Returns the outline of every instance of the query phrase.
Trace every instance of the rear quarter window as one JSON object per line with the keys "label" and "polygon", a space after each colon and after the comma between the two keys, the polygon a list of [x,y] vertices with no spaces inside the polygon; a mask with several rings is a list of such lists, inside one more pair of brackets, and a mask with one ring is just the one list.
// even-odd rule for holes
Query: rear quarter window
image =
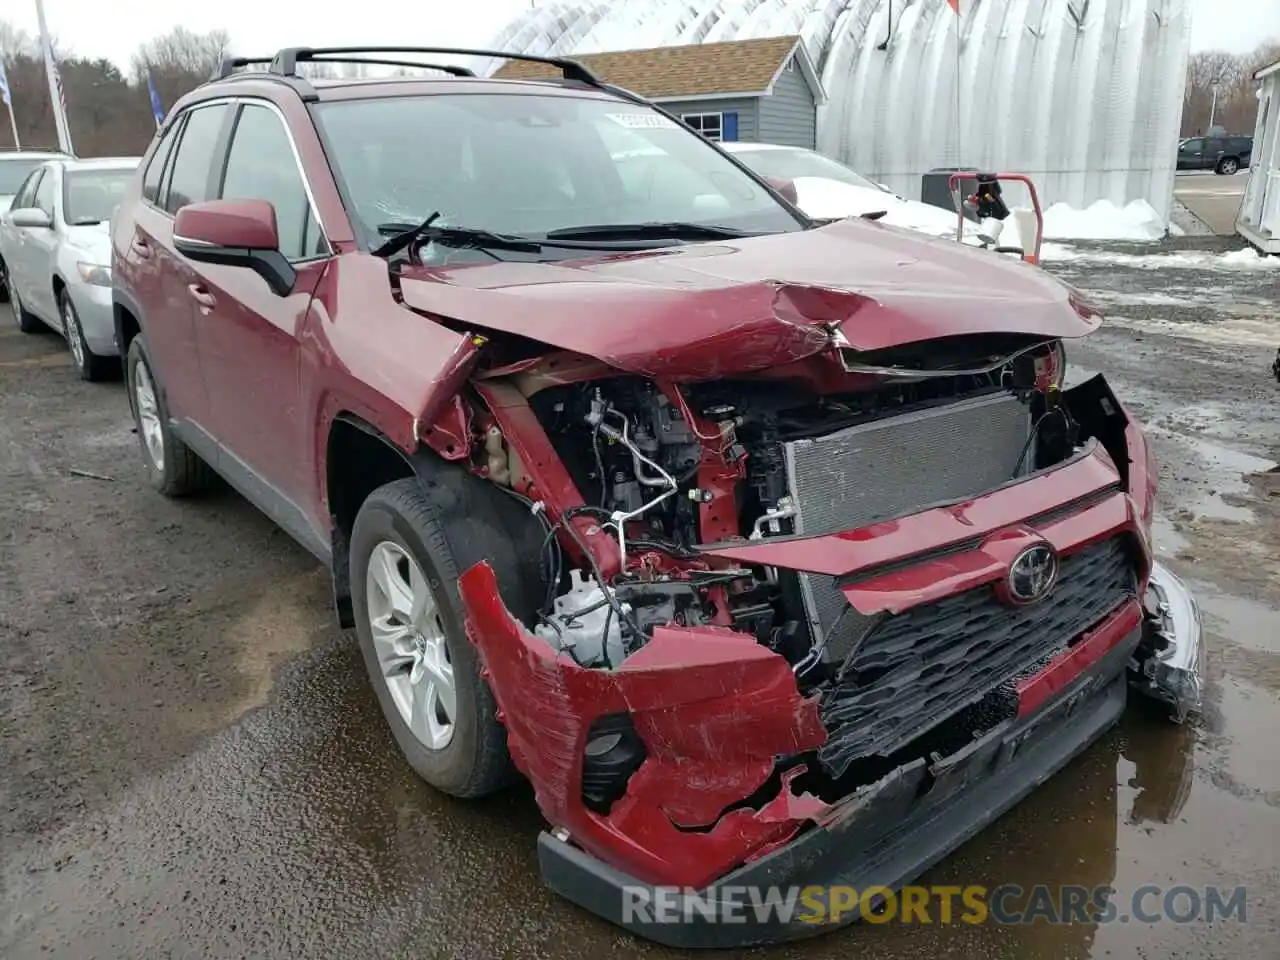
{"label": "rear quarter window", "polygon": [[227,113],[225,103],[211,106],[193,108],[189,113],[170,168],[169,183],[163,206],[170,213],[175,213],[184,206],[211,198],[210,182],[215,156],[215,152]]}
{"label": "rear quarter window", "polygon": [[151,157],[145,172],[142,192],[145,199],[154,204],[160,204],[159,194],[161,182],[165,166],[171,153],[178,131],[182,124],[180,119],[171,124]]}

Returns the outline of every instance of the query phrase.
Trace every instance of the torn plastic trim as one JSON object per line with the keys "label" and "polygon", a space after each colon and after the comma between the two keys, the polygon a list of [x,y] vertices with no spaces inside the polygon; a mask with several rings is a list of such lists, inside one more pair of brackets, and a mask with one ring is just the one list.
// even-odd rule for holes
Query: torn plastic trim
{"label": "torn plastic trim", "polygon": [[1134,690],[1171,706],[1173,721],[1180,723],[1201,711],[1203,699],[1202,662],[1202,620],[1194,595],[1185,583],[1166,567],[1156,562],[1153,568],[1147,591],[1144,628],[1154,642],[1149,657],[1134,660],[1130,666],[1130,680]]}
{"label": "torn plastic trim", "polygon": [[[718,878],[715,886],[696,890],[697,901],[741,895],[752,887],[845,885],[861,890],[878,885],[897,891],[990,824],[1056,773],[1117,722],[1125,706],[1124,664],[1139,639],[1136,629],[1117,643],[1035,714],[1002,723],[950,757],[907,764],[834,805],[809,831]],[[551,830],[539,836],[539,863],[544,882],[559,894],[636,935],[677,948],[740,948],[811,937],[857,921],[861,914],[854,908],[829,923],[812,923],[778,913],[758,914],[749,907],[735,912],[742,922],[717,922],[696,909],[672,922],[649,922],[643,910],[623,910],[647,892],[654,903],[659,892],[618,864],[584,851],[571,838]]]}
{"label": "torn plastic trim", "polygon": [[[649,883],[702,886],[739,864],[788,842],[827,808],[819,798],[789,789],[798,768],[778,794],[757,808],[734,806],[757,792],[774,775],[777,758],[815,751],[826,739],[815,698],[801,696],[788,661],[748,635],[717,627],[656,627],[649,642],[610,672],[578,666],[514,619],[502,601],[493,569],[481,560],[462,573],[458,583],[468,633],[498,707],[513,761],[531,783],[543,817],[584,849]],[[597,718],[628,713],[644,748],[645,759],[631,775],[624,795],[603,815],[588,809],[582,795],[584,756]]]}
{"label": "torn plastic trim", "polygon": [[841,328],[837,326],[831,331],[832,343],[837,350],[841,366],[846,372],[904,380],[921,380],[952,376],[979,376],[991,373],[1009,365],[1021,357],[1041,348],[1060,342],[1059,338],[1053,337],[1044,338],[1011,352],[1002,354],[982,366],[961,368],[932,367],[928,369],[877,365],[859,362],[856,358],[858,352],[849,341]]}

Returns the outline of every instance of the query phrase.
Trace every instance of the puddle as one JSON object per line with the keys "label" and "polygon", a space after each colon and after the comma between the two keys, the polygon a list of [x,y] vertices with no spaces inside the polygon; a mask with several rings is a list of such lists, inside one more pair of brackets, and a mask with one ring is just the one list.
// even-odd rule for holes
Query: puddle
{"label": "puddle", "polygon": [[1188,435],[1161,425],[1148,423],[1147,434],[1161,437],[1189,449],[1204,474],[1203,478],[1208,491],[1194,495],[1188,509],[1197,517],[1249,524],[1256,518],[1250,508],[1227,502],[1226,497],[1251,498],[1252,491],[1246,477],[1255,474],[1267,472],[1277,467],[1274,462],[1235,450],[1201,438]]}
{"label": "puddle", "polygon": [[1162,515],[1158,515],[1153,519],[1152,528],[1153,538],[1157,552],[1163,556],[1172,557],[1191,547],[1190,541],[1178,531],[1172,521]]}
{"label": "puddle", "polygon": [[1275,730],[1276,718],[1280,713],[1280,695],[1236,678],[1227,678],[1220,684],[1218,708],[1222,714],[1224,731],[1231,741],[1231,749],[1226,765],[1232,780],[1244,790],[1237,791],[1246,795],[1254,794],[1273,795],[1280,794],[1280,752],[1276,751],[1273,737],[1266,732]]}
{"label": "puddle", "polygon": [[1253,601],[1215,591],[1203,585],[1196,585],[1196,598],[1208,626],[1225,639],[1253,650],[1280,655],[1280,612]]}

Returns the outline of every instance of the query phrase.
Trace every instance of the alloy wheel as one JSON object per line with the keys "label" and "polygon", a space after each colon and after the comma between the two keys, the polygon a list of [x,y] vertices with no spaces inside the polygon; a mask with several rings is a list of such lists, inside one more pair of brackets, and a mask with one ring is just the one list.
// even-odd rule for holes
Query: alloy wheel
{"label": "alloy wheel", "polygon": [[145,360],[137,363],[134,374],[134,395],[139,424],[147,452],[155,469],[163,474],[164,468],[164,442],[154,383]]}
{"label": "alloy wheel", "polygon": [[400,544],[387,540],[375,545],[366,568],[366,591],[368,619],[381,676],[404,723],[421,744],[431,750],[444,750],[453,738],[457,714],[457,691],[438,603],[420,566]]}
{"label": "alloy wheel", "polygon": [[85,365],[85,357],[84,346],[77,314],[69,298],[64,295],[62,305],[63,332],[74,361],[79,369],[83,370]]}

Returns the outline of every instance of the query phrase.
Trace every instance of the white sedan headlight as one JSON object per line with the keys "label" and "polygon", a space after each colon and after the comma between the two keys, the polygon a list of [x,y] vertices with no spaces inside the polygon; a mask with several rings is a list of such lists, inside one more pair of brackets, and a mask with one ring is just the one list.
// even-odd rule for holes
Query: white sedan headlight
{"label": "white sedan headlight", "polygon": [[77,262],[77,268],[83,281],[90,284],[110,287],[112,282],[110,266],[87,262]]}

